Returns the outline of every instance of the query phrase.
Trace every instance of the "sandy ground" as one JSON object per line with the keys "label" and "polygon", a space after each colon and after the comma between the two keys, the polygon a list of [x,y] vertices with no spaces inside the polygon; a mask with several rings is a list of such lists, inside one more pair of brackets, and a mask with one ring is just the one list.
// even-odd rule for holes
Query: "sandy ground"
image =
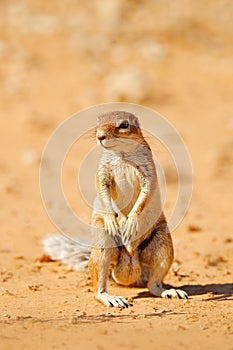
{"label": "sandy ground", "polygon": [[[23,0],[19,1],[4,1],[0,2],[0,170],[0,211],[1,229],[0,252],[0,337],[1,349],[74,349],[143,348],[152,349],[233,349],[232,311],[233,289],[232,281],[233,245],[232,205],[233,181],[233,97],[232,1],[203,1],[115,1],[110,2],[98,0],[82,2],[69,0],[61,2]],[[119,293],[131,299],[133,306],[125,310],[108,309],[94,300],[87,274],[70,271],[57,263],[41,261],[42,253],[41,240],[50,232],[56,232],[43,207],[40,195],[38,172],[42,151],[53,130],[64,120],[81,109],[92,105],[111,101],[128,101],[154,108],[166,117],[182,135],[192,159],[194,176],[194,189],[189,211],[173,235],[179,269],[170,270],[165,282],[188,292],[191,298],[187,301],[154,299],[143,289],[119,287],[110,281],[110,292]],[[74,194],[71,200],[75,201],[74,181],[76,174],[75,156],[67,170],[67,191]],[[168,201],[167,210],[175,198],[175,184],[167,172]],[[89,213],[78,195],[76,205],[82,216]]]}

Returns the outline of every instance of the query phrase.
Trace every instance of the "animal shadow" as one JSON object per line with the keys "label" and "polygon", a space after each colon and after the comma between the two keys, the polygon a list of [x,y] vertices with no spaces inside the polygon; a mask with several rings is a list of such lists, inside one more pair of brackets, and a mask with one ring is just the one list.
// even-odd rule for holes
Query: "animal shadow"
{"label": "animal shadow", "polygon": [[[205,298],[206,301],[213,300],[233,300],[233,284],[231,283],[227,283],[225,284],[214,284],[198,285],[200,284],[192,285],[186,285],[180,286],[177,288],[184,290],[189,296],[206,295],[207,293],[207,298]],[[144,291],[142,291],[137,294],[133,299],[147,298],[151,297],[151,293]],[[169,285],[165,285],[166,288],[175,288]],[[210,292],[212,296],[208,297],[208,295]]]}
{"label": "animal shadow", "polygon": [[184,285],[178,288],[185,290],[190,296],[201,295],[203,295],[211,293],[212,295],[208,298],[204,300],[233,300],[233,283],[227,283],[223,284],[217,283],[218,284],[194,285]]}

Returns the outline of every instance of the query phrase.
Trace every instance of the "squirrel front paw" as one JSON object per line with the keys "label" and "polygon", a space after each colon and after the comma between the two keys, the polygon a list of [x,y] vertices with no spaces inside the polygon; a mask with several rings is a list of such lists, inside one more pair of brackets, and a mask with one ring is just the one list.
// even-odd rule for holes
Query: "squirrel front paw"
{"label": "squirrel front paw", "polygon": [[119,230],[123,232],[123,229],[127,220],[127,217],[120,212],[118,214],[117,220],[119,228]]}
{"label": "squirrel front paw", "polygon": [[131,244],[136,238],[138,234],[139,225],[138,218],[134,216],[128,216],[128,217],[123,227],[122,238],[123,244],[127,246]]}
{"label": "squirrel front paw", "polygon": [[113,237],[115,237],[119,236],[119,226],[116,218],[117,216],[117,214],[113,213],[106,213],[104,217],[104,221],[105,229],[108,234]]}
{"label": "squirrel front paw", "polygon": [[122,246],[122,241],[121,234],[119,229],[119,225],[117,220],[117,216],[119,216],[115,213],[107,213],[109,214],[105,214],[104,218],[105,232],[113,239],[112,244],[115,246]]}

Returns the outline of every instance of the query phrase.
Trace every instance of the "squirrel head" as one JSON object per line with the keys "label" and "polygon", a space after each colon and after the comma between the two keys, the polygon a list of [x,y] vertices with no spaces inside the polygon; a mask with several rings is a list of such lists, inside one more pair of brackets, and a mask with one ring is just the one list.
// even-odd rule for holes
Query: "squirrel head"
{"label": "squirrel head", "polygon": [[96,136],[98,144],[106,149],[110,149],[114,151],[132,151],[139,143],[141,144],[144,140],[140,127],[138,118],[131,113],[123,111],[113,111],[100,115],[97,119],[97,127]]}

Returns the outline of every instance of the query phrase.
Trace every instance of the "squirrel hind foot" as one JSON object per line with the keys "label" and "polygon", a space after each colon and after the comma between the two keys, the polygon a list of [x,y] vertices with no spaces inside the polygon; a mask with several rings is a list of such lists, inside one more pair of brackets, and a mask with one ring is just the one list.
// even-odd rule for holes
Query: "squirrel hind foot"
{"label": "squirrel hind foot", "polygon": [[161,297],[164,298],[169,298],[184,299],[188,299],[188,294],[184,291],[179,289],[175,289],[172,288],[172,289],[165,290],[161,293]]}
{"label": "squirrel hind foot", "polygon": [[96,295],[96,299],[101,302],[106,306],[111,307],[124,308],[128,308],[130,305],[128,301],[122,296],[113,296],[107,293],[108,292],[102,292],[104,293],[99,293]]}
{"label": "squirrel hind foot", "polygon": [[152,295],[164,298],[175,299],[188,299],[188,294],[184,291],[180,289],[173,289],[175,288],[167,289],[167,290],[163,288],[162,283],[156,283],[149,287],[149,290]]}

